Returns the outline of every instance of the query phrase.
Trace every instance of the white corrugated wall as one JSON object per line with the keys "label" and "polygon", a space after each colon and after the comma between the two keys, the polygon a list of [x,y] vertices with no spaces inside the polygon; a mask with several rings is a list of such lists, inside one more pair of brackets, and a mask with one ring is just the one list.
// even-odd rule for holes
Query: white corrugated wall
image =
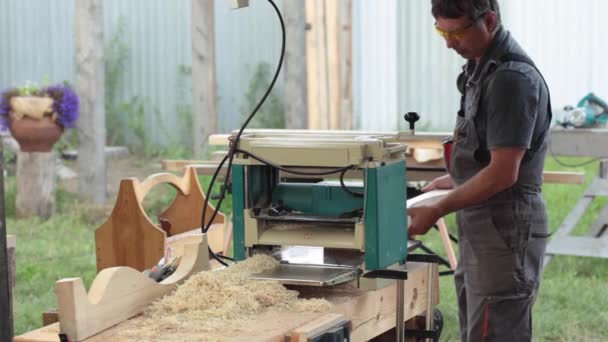
{"label": "white corrugated wall", "polygon": [[[448,130],[452,128],[459,103],[459,96],[454,83],[464,60],[446,47],[433,28],[434,21],[430,13],[430,0],[398,1],[398,15],[389,12],[396,1],[388,0],[371,2],[359,0],[355,9],[356,38],[355,45],[360,45],[354,56],[356,66],[355,101],[365,105],[355,106],[356,114],[362,129],[375,128],[390,130],[397,128],[395,116],[412,110],[421,114],[420,129]],[[568,104],[575,104],[590,91],[608,101],[608,64],[605,60],[608,50],[604,35],[605,15],[608,11],[608,1],[602,0],[507,0],[502,0],[501,4],[504,25],[532,57],[545,76],[551,92],[553,108],[558,109]],[[386,70],[385,66],[394,66],[394,50],[383,46],[395,40],[392,23],[397,20],[398,68]],[[396,91],[398,113],[394,113],[394,104],[390,98]],[[394,70],[399,75],[397,89],[393,88]],[[371,87],[365,81],[369,79],[378,80]],[[400,129],[405,128],[405,122],[399,120]]]}
{"label": "white corrugated wall", "polygon": [[355,114],[355,126],[364,130],[382,130],[389,126],[394,126],[397,122],[398,77],[397,72],[398,61],[397,30],[397,0],[375,1],[372,7],[369,1],[359,0],[353,2],[353,71],[354,75],[353,96],[353,106]]}
{"label": "white corrugated wall", "polygon": [[569,104],[574,105],[590,91],[608,101],[608,40],[606,36],[606,15],[608,11],[608,0],[536,0],[532,1],[518,0],[503,1],[503,20],[505,25],[536,62],[543,73],[550,88],[554,108],[559,108]]}
{"label": "white corrugated wall", "polygon": [[[124,18],[124,41],[128,47],[129,58],[125,66],[125,71],[121,78],[119,96],[124,103],[136,95],[146,104],[146,130],[151,141],[166,144],[170,139],[180,141],[185,129],[183,119],[177,115],[178,105],[191,105],[191,77],[179,71],[182,66],[188,69],[191,65],[190,0],[104,0],[105,39],[107,43],[117,28],[120,19]],[[40,83],[45,79],[52,83],[64,81],[75,82],[74,0],[0,0],[0,88],[22,84],[28,80]],[[241,124],[241,112],[252,110],[242,106],[241,101],[248,88],[251,76],[256,66],[261,62],[270,63],[273,70],[279,58],[280,28],[273,10],[266,1],[251,1],[251,7],[232,12],[228,0],[216,0],[215,8],[218,99],[218,114],[220,131],[229,131]],[[280,80],[276,91],[280,93],[282,80]],[[282,1],[275,1],[281,9]]]}
{"label": "white corrugated wall", "polygon": [[[459,98],[455,85],[455,80],[463,60],[447,48],[434,31],[429,0],[353,0],[353,96],[356,128],[391,130],[405,127],[401,114],[416,110],[421,116],[420,129],[451,130]],[[567,104],[573,104],[590,91],[608,100],[608,64],[604,62],[607,50],[603,36],[604,13],[608,13],[608,0],[502,0],[503,22],[535,60],[549,82],[554,107],[559,108]],[[165,134],[179,135],[176,129],[180,124],[175,112],[178,104],[191,102],[189,77],[179,74],[178,67],[191,65],[190,0],[105,0],[106,37],[111,35],[120,16],[125,17],[125,39],[130,48],[131,55],[123,78],[121,94],[125,100],[137,95],[148,102],[147,126],[154,140],[165,141]],[[0,0],[0,88],[30,80],[39,81],[46,77],[51,81],[74,80],[74,47],[73,0]],[[215,0],[219,124],[222,132],[239,126],[243,110],[242,101],[255,66],[263,61],[274,67],[278,58],[280,33],[279,26],[267,1],[251,0],[249,8],[230,12],[228,0]],[[281,83],[276,91],[281,92]]]}

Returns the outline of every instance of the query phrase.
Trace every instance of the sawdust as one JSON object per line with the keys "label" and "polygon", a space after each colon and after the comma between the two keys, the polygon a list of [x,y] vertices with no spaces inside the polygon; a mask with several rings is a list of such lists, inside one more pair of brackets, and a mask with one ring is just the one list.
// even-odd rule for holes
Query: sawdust
{"label": "sawdust", "polygon": [[130,341],[173,341],[180,340],[180,336],[191,341],[215,341],[219,340],[216,336],[233,336],[244,330],[246,323],[259,315],[271,311],[322,312],[329,310],[333,305],[323,299],[298,299],[298,292],[287,289],[277,282],[246,279],[248,275],[277,267],[278,263],[274,258],[266,255],[257,255],[222,270],[202,272],[191,277],[172,294],[149,306],[140,319],[126,322],[127,327],[119,336]]}

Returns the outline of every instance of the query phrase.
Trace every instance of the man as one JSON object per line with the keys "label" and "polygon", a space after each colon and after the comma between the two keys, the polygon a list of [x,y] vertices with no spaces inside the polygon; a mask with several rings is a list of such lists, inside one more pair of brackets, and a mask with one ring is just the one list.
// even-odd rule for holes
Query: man
{"label": "man", "polygon": [[461,108],[458,114],[448,174],[431,182],[423,191],[454,188],[446,197],[434,204],[407,210],[412,220],[408,231],[412,235],[424,234],[440,218],[456,210],[459,238],[459,261],[455,276],[462,341],[530,341],[532,333],[531,311],[539,286],[548,229],[545,205],[541,195],[542,173],[547,144],[548,129],[551,118],[549,94],[543,78],[527,55],[501,24],[497,0],[432,0],[432,12],[437,32],[445,39],[447,46],[468,60],[457,80],[458,88],[462,95]]}

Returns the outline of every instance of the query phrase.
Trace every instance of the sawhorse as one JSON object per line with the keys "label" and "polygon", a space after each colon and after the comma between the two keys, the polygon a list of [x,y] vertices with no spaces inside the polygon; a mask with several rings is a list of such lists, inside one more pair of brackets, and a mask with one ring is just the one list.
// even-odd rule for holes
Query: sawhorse
{"label": "sawhorse", "polygon": [[608,222],[608,205],[601,209],[598,217],[592,225],[585,236],[571,236],[570,234],[576,226],[585,213],[590,204],[599,196],[608,196],[608,160],[602,160],[600,163],[600,168],[598,177],[594,179],[565,220],[555,233],[553,237],[548,244],[544,263],[545,267],[551,259],[553,255],[567,255],[593,257],[608,258]]}

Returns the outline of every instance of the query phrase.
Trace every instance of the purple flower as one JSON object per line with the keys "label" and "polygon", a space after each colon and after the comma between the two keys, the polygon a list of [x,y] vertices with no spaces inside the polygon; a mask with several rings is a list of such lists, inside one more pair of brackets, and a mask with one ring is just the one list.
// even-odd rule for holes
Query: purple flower
{"label": "purple flower", "polygon": [[8,128],[9,124],[8,120],[11,109],[10,101],[13,96],[18,96],[19,92],[17,88],[11,88],[4,91],[0,96],[0,126],[2,130],[6,130]]}
{"label": "purple flower", "polygon": [[[65,128],[73,128],[79,116],[79,100],[77,95],[68,85],[59,84],[47,87],[35,92],[34,96],[48,96],[54,99],[53,107],[53,111],[57,113],[57,123]],[[0,127],[4,129],[8,128],[11,109],[11,98],[20,95],[19,88],[14,87],[6,90],[0,95]]]}
{"label": "purple flower", "polygon": [[69,87],[65,85],[53,85],[45,88],[42,92],[54,99],[53,109],[58,115],[58,123],[65,128],[71,128],[75,127],[75,123],[79,116],[79,99],[75,92]]}

